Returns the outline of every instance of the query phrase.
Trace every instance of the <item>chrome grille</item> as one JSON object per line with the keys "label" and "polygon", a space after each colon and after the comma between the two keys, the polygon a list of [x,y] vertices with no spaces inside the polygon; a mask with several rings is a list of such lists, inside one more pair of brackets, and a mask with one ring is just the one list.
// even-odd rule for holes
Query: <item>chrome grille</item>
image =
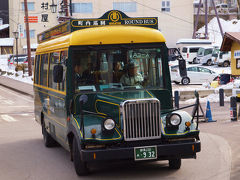
{"label": "chrome grille", "polygon": [[141,140],[152,139],[156,139],[161,137],[161,129],[160,108],[160,103],[158,99],[144,99],[140,100],[129,100],[124,102],[123,105],[123,110],[124,132],[124,139],[127,141]]}

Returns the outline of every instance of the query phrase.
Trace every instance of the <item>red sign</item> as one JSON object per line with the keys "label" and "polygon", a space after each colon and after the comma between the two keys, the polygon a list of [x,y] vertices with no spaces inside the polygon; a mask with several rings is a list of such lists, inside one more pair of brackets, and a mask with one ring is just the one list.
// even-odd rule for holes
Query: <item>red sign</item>
{"label": "red sign", "polygon": [[[31,23],[38,23],[38,16],[29,16],[28,18],[28,22]],[[26,18],[24,15],[24,21],[26,24]]]}

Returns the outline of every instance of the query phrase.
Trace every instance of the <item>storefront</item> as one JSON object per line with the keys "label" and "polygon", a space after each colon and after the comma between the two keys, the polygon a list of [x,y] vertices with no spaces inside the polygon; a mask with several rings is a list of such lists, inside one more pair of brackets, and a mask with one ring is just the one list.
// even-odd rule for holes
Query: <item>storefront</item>
{"label": "storefront", "polygon": [[240,32],[226,32],[224,36],[224,38],[221,47],[221,51],[231,51],[231,69],[232,75],[237,76],[239,76],[240,74]]}

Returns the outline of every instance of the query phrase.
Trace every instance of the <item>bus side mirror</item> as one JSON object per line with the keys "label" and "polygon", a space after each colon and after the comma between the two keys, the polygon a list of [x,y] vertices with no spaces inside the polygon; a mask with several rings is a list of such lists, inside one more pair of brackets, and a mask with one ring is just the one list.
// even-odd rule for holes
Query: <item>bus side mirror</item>
{"label": "bus side mirror", "polygon": [[169,55],[168,57],[168,61],[175,61],[178,57],[179,56],[173,55]]}
{"label": "bus side mirror", "polygon": [[56,83],[61,83],[63,80],[63,66],[59,64],[60,65],[55,65],[53,68],[53,81]]}

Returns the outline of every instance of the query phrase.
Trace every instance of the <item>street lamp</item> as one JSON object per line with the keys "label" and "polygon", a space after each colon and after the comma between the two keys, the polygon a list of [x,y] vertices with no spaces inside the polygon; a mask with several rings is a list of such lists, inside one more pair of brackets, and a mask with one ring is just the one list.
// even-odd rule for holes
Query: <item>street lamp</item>
{"label": "street lamp", "polygon": [[[19,33],[20,32],[16,31],[14,32],[13,33],[14,38],[15,36],[16,42],[16,53],[17,67],[18,65],[18,43]],[[13,59],[13,64],[14,62],[14,57]]]}
{"label": "street lamp", "polygon": [[57,9],[57,4],[54,3],[54,0],[52,0],[52,5],[51,3],[50,8],[52,13],[56,13]]}

